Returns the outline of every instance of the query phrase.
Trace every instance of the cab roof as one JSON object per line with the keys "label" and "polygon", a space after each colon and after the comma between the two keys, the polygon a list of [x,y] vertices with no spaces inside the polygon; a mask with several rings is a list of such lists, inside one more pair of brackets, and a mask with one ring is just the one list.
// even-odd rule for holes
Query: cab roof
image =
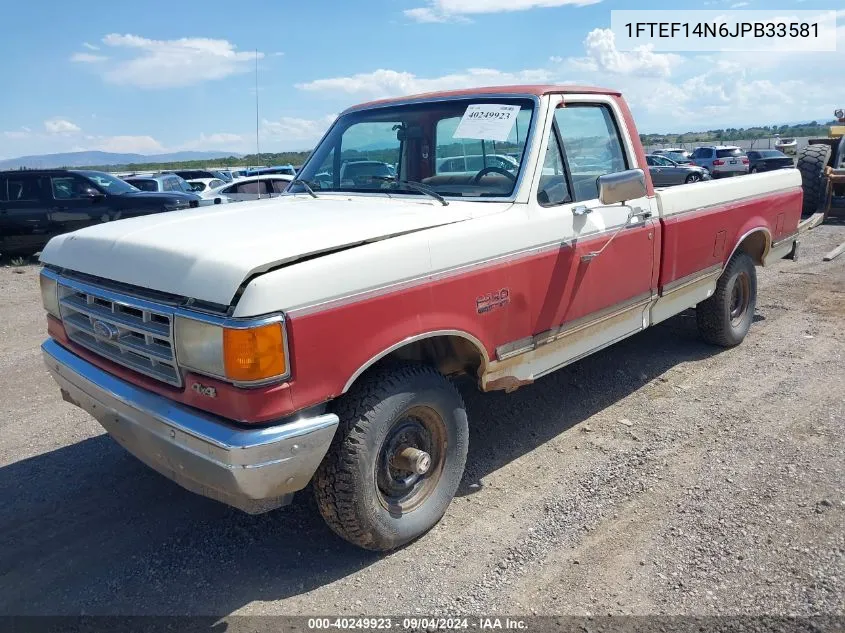
{"label": "cab roof", "polygon": [[546,84],[533,84],[529,85],[512,85],[483,87],[446,91],[438,91],[384,99],[362,103],[346,109],[343,113],[373,107],[380,107],[413,101],[421,101],[451,98],[502,95],[526,95],[541,96],[551,94],[600,94],[617,96],[621,95],[620,91],[600,87],[569,84],[562,85]]}

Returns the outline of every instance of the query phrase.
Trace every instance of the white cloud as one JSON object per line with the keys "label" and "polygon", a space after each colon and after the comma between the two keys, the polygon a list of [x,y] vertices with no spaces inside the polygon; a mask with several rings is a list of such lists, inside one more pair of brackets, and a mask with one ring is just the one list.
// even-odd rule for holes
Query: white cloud
{"label": "white cloud", "polygon": [[307,119],[285,116],[273,121],[263,120],[261,126],[262,137],[283,141],[289,149],[292,143],[304,146],[318,141],[335,119],[337,115],[328,115],[315,119]]}
{"label": "white cloud", "polygon": [[165,151],[164,146],[153,137],[144,135],[139,136],[123,135],[116,135],[118,136],[96,137],[97,141],[94,145],[89,148],[102,151],[120,153],[138,153],[142,154],[159,153]]}
{"label": "white cloud", "polygon": [[44,127],[47,132],[51,134],[71,134],[80,132],[81,128],[70,121],[58,118],[44,120]]}
{"label": "white cloud", "polygon": [[296,84],[297,89],[312,92],[319,92],[356,94],[374,97],[386,97],[433,91],[490,85],[546,82],[550,79],[549,71],[542,69],[531,69],[514,72],[506,72],[493,69],[479,68],[471,68],[459,73],[429,78],[419,77],[413,73],[384,69],[343,77],[320,79],[311,82]]}
{"label": "white cloud", "polygon": [[537,8],[545,8],[565,6],[584,6],[598,3],[602,0],[428,0],[429,6],[409,9],[404,11],[405,16],[418,22],[444,22],[464,18],[469,15],[492,13],[522,11]]}
{"label": "white cloud", "polygon": [[[203,38],[184,38],[173,40],[154,40],[130,34],[113,34],[105,35],[102,42],[109,47],[115,49],[115,55],[128,53],[128,57],[112,58],[103,73],[104,79],[112,83],[150,89],[195,85],[206,81],[222,79],[231,75],[251,70],[256,56],[254,52],[239,52],[234,45],[226,40]],[[259,59],[264,57],[264,53],[257,53]]]}
{"label": "white cloud", "polygon": [[594,29],[589,33],[584,41],[586,56],[569,60],[573,70],[592,72],[602,71],[610,73],[629,74],[648,76],[660,76],[665,77],[671,74],[673,67],[681,63],[683,58],[677,54],[656,53],[647,46],[638,47],[632,51],[619,51],[615,44],[615,34],[609,29]]}
{"label": "white cloud", "polygon": [[71,56],[70,61],[74,62],[83,63],[95,63],[105,61],[109,58],[102,55],[98,55],[90,53],[81,52],[77,52]]}
{"label": "white cloud", "polygon": [[10,131],[4,131],[3,134],[5,138],[12,139],[21,139],[29,137],[29,131],[25,129]]}
{"label": "white cloud", "polygon": [[97,51],[100,50],[98,46],[93,45],[87,42],[83,42],[82,46],[88,49],[93,51]]}
{"label": "white cloud", "polygon": [[738,2],[733,4],[729,7],[732,9],[737,9],[751,5],[750,4],[750,2]]}

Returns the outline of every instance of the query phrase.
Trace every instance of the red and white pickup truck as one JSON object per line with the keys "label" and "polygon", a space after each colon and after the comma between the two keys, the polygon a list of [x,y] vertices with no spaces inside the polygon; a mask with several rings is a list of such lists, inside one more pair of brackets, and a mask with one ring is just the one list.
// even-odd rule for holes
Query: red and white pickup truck
{"label": "red and white pickup truck", "polygon": [[[321,512],[334,532],[369,549],[392,549],[424,533],[443,516],[462,478],[468,446],[467,411],[450,378],[469,373],[483,391],[512,390],[694,306],[703,338],[723,347],[740,344],[752,323],[756,293],[755,265],[763,266],[795,253],[802,202],[801,177],[794,169],[654,190],[630,110],[618,92],[589,86],[503,86],[423,95],[359,105],[341,113],[282,198],[183,211],[99,225],[54,238],[42,252],[41,288],[50,337],[42,346],[46,363],[66,398],[98,419],[112,437],[145,463],[186,488],[252,513],[279,507],[311,482]],[[481,170],[459,171],[480,157]]]}

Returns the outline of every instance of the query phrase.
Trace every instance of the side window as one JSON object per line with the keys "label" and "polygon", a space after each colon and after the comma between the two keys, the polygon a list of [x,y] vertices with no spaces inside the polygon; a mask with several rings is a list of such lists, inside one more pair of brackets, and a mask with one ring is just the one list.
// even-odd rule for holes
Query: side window
{"label": "side window", "polygon": [[54,200],[80,199],[84,197],[84,192],[92,187],[90,183],[76,176],[64,176],[52,177],[51,181]]}
{"label": "side window", "polygon": [[598,177],[602,175],[626,170],[628,165],[623,149],[620,134],[609,107],[602,105],[572,105],[555,110],[555,119],[560,132],[574,189],[574,200],[580,201],[598,198]]}
{"label": "side window", "polygon": [[209,184],[209,188],[215,188],[224,185],[225,183],[224,181],[217,179],[216,180],[212,180]]}
{"label": "side window", "polygon": [[655,157],[646,155],[647,166],[656,166],[658,163]]}
{"label": "side window", "polygon": [[278,179],[271,180],[273,192],[277,194],[282,193],[285,191],[288,185],[288,181]]}
{"label": "side window", "polygon": [[551,206],[571,201],[568,183],[567,183],[562,154],[555,132],[552,130],[543,163],[538,193],[538,202],[543,206]]}
{"label": "side window", "polygon": [[41,197],[40,179],[36,176],[18,175],[9,176],[3,188],[3,194],[7,194],[8,202],[38,201]]}
{"label": "side window", "polygon": [[8,200],[7,192],[8,190],[7,179],[3,178],[0,178],[0,202],[4,202]]}

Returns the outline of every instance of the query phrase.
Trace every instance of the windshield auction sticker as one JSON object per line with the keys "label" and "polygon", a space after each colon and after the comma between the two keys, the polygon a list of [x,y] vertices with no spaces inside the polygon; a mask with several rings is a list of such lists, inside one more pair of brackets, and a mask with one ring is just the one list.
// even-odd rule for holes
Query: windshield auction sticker
{"label": "windshield auction sticker", "polygon": [[473,139],[477,140],[506,141],[513,127],[520,109],[518,105],[488,104],[473,104],[468,106],[453,136],[457,139]]}

